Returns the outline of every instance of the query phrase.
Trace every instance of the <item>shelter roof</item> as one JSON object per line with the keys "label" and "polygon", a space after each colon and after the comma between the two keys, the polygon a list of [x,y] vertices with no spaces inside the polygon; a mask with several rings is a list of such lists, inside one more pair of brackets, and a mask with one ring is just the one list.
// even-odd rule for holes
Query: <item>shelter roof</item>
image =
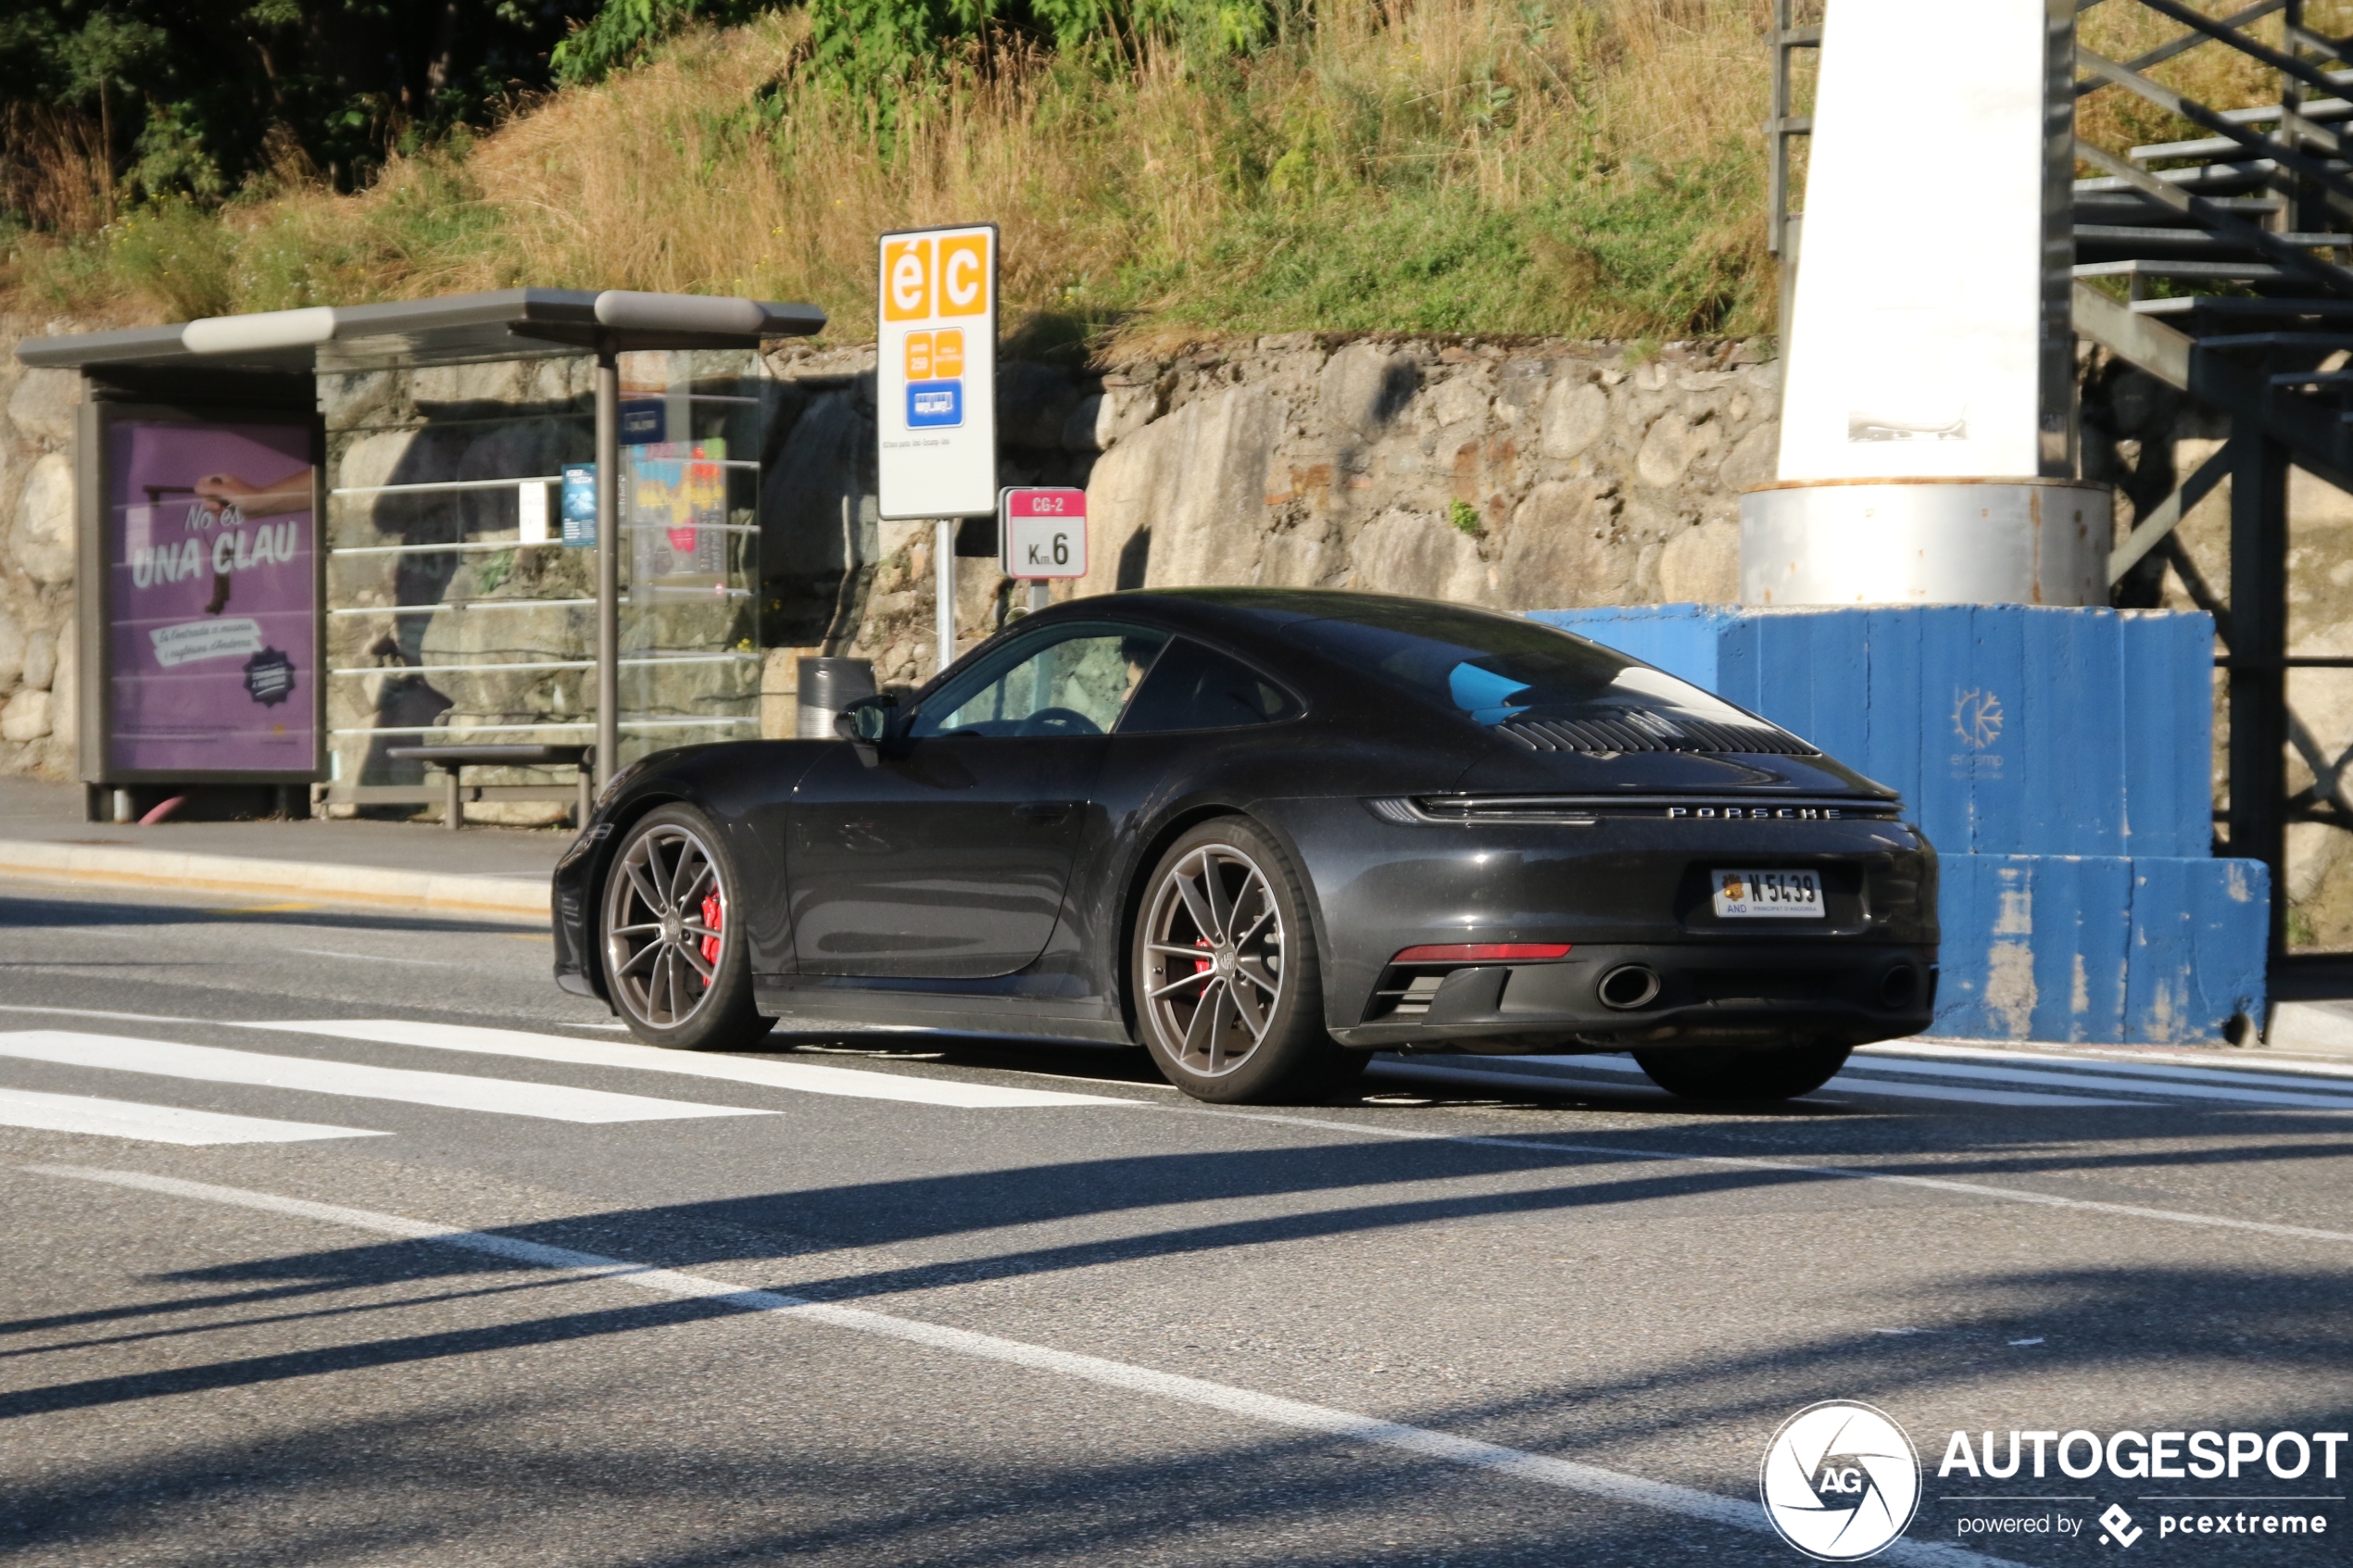
{"label": "shelter roof", "polygon": [[283,374],[384,370],[583,354],[605,343],[617,350],[748,348],[767,337],[808,335],[823,331],[827,318],[818,307],[707,295],[519,288],[371,305],[324,307],[199,319],[184,323],[28,339],[18,346],[18,358],[30,366],[104,371],[209,370]]}

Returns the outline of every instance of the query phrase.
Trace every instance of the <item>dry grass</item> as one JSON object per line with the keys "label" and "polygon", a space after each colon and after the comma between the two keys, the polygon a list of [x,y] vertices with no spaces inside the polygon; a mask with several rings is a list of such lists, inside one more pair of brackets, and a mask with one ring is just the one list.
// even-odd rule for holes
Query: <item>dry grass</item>
{"label": "dry grass", "polygon": [[[894,139],[878,142],[866,109],[806,80],[803,13],[680,39],[640,69],[528,106],[478,144],[397,161],[368,193],[339,197],[283,169],[271,194],[250,194],[218,216],[156,208],[118,220],[94,239],[19,242],[8,282],[54,309],[111,305],[171,317],[531,283],[742,293],[819,302],[852,338],[867,335],[876,232],[932,221],[992,220],[1002,225],[1009,326],[1038,345],[1174,333],[1366,328],[1666,337],[1768,330],[1774,288],[1763,207],[1770,0],[1336,0],[1244,62],[1159,51],[1114,70],[1034,56],[973,58],[897,110]],[[2275,97],[2269,73],[2227,50],[2207,46],[2159,68],[2158,77],[2222,107]],[[2111,88],[2083,101],[2083,133],[2113,147],[2185,133],[2175,119]],[[2085,13],[2085,43],[2126,58],[2179,30],[2124,0]],[[44,226],[88,234],[101,189],[59,141]],[[2314,0],[2314,25],[2353,30],[2353,0]]]}
{"label": "dry grass", "polygon": [[[2278,78],[2271,69],[2237,51],[2209,42],[2146,70],[2153,80],[2212,108],[2231,108],[2280,102]],[[2079,100],[2077,133],[2103,147],[2120,152],[2130,146],[2205,136],[2206,131],[2120,87],[2107,86]],[[2125,0],[2109,0],[2079,18],[2080,44],[2122,63],[2183,35],[2187,30],[2179,23]],[[2306,0],[2305,26],[2331,37],[2353,32],[2353,0]],[[2255,23],[2251,36],[2274,48],[2282,47],[2282,20],[2275,15]],[[2218,19],[2245,8],[2237,0],[2190,0],[2196,8]]]}
{"label": "dry grass", "polygon": [[895,140],[878,144],[864,111],[797,71],[807,23],[799,12],[678,41],[643,69],[535,104],[473,146],[396,162],[370,192],[343,198],[282,173],[274,194],[246,196],[214,220],[189,209],[150,209],[79,242],[20,241],[9,282],[55,309],[114,304],[170,317],[531,282],[750,293],[818,301],[862,336],[878,231],[935,220],[994,220],[1004,228],[1008,315],[1017,332],[1060,342],[1132,332],[1359,328],[1679,334],[1761,330],[1771,291],[1758,202],[1768,0],[1340,0],[1244,62],[1156,52],[1116,70],[1030,56],[972,59],[898,110]]}
{"label": "dry grass", "polygon": [[20,105],[8,113],[0,132],[0,211],[15,211],[38,229],[58,233],[83,234],[95,232],[113,217],[113,211],[97,125],[82,117]]}

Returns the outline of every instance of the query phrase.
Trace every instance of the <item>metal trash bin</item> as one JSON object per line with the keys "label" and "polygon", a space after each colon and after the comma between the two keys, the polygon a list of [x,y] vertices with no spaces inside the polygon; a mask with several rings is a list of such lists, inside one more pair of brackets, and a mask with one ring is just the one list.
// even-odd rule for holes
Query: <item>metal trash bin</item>
{"label": "metal trash bin", "polygon": [[844,707],[877,692],[871,660],[837,657],[801,658],[798,662],[798,737],[807,739],[835,739],[834,719]]}

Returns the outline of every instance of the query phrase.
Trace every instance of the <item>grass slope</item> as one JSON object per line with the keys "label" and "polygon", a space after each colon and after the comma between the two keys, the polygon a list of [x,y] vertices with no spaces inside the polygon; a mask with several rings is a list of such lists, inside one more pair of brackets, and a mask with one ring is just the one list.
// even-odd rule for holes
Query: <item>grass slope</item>
{"label": "grass slope", "polygon": [[1138,337],[1317,329],[1674,336],[1746,332],[1768,327],[1773,283],[1764,243],[1762,142],[1769,0],[1337,0],[1246,59],[1154,50],[1139,58],[973,57],[898,107],[895,133],[878,138],[867,110],[809,80],[803,14],[780,12],[745,29],[686,35],[636,70],[523,106],[492,134],[398,161],[366,193],[339,197],[291,168],[216,212],[155,206],[90,233],[15,235],[0,285],[42,312],[168,319],[530,283],[743,293],[822,303],[848,338],[866,336],[876,232],[932,220],[996,220],[1004,229],[1009,334],[1033,349]]}

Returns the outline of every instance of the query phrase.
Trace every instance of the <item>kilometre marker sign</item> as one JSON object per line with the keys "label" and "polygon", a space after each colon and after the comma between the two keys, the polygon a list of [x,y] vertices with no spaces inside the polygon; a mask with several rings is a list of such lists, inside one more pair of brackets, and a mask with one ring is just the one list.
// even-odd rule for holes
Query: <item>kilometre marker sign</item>
{"label": "kilometre marker sign", "polygon": [[1088,569],[1086,491],[1074,488],[1013,488],[1003,490],[1000,502],[1000,566],[1007,577],[1026,580],[1084,577]]}

